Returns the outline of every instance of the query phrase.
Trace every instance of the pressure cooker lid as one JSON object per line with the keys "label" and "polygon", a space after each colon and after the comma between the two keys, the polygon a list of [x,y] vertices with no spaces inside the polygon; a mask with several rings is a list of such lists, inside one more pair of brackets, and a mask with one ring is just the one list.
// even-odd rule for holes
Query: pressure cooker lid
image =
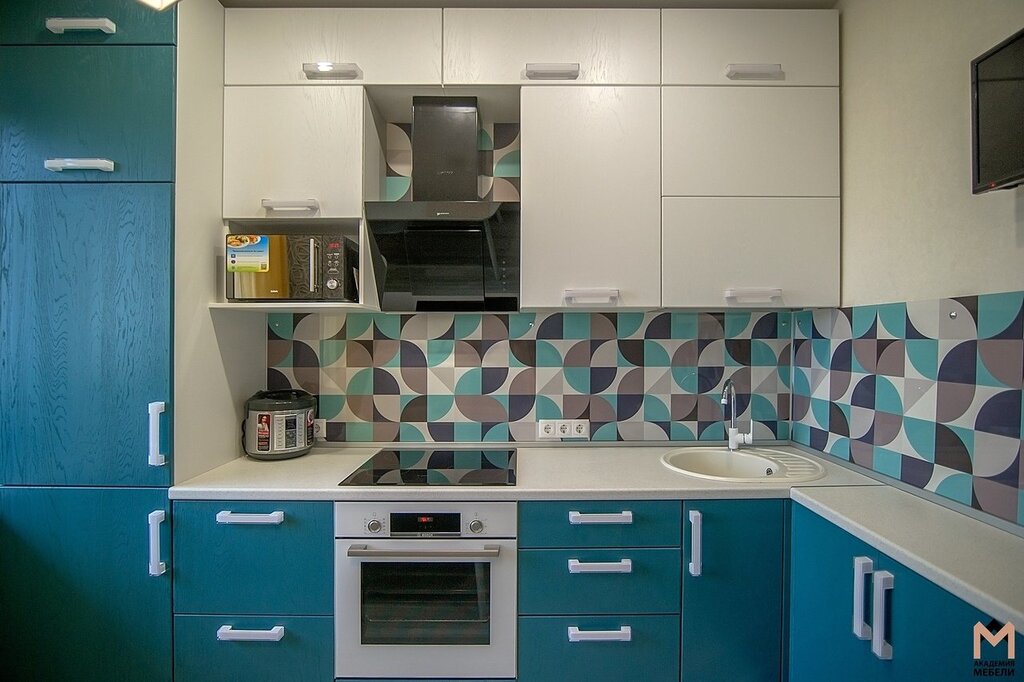
{"label": "pressure cooker lid", "polygon": [[250,411],[256,410],[261,411],[308,409],[316,406],[316,398],[304,390],[294,389],[279,389],[281,390],[259,391],[246,401],[246,409]]}

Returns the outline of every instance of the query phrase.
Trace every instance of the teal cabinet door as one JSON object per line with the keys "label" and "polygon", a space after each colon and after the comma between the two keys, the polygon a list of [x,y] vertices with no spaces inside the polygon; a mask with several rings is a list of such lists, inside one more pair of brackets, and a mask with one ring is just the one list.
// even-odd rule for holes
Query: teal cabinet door
{"label": "teal cabinet door", "polygon": [[[123,46],[54,46],[50,47],[0,47],[0,81],[3,85],[3,96],[0,100],[0,182],[70,182],[89,181],[112,182],[141,181],[172,182],[174,170],[174,94],[175,48]],[[102,159],[113,163],[111,171],[72,169],[60,171],[48,170],[46,165],[60,164],[61,159]]]}
{"label": "teal cabinet door", "polygon": [[[5,420],[0,433],[0,483],[27,485],[163,486],[170,484],[170,465],[155,467],[148,464],[149,402],[170,401],[172,186],[168,184],[10,184],[0,187],[0,412]],[[169,411],[161,417],[162,452],[169,453]]]}
{"label": "teal cabinet door", "polygon": [[519,502],[519,548],[600,547],[678,547],[680,526],[680,503],[676,501],[630,501]]}
{"label": "teal cabinet door", "polygon": [[[0,3],[0,45],[99,44],[174,44],[176,30],[176,13],[174,9],[158,12],[134,0],[6,0]],[[102,31],[95,28],[87,30],[77,29],[83,20],[107,19]],[[73,22],[52,22],[56,17]],[[51,20],[51,28],[47,28],[47,20]]]}
{"label": "teal cabinet door", "polygon": [[[171,599],[169,507],[165,489],[10,488],[0,488],[0,609],[4,622],[4,633],[0,640],[0,677],[9,680],[66,680],[106,682],[169,681],[171,677]],[[162,510],[166,516],[159,528],[159,558],[168,569],[156,577],[149,572],[149,513]]]}
{"label": "teal cabinet door", "polygon": [[781,679],[783,636],[783,551],[785,531],[785,500],[717,500],[684,503],[682,623],[682,681],[687,682],[739,682],[745,680],[761,682]]}

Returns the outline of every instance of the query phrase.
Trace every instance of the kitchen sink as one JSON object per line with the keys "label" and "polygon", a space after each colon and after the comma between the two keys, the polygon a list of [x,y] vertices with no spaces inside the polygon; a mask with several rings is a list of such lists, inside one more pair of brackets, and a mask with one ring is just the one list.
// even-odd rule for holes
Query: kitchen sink
{"label": "kitchen sink", "polygon": [[745,448],[741,450],[730,451],[724,446],[710,447],[686,447],[668,452],[662,458],[663,464],[668,468],[679,473],[706,479],[731,482],[758,483],[798,482],[814,480],[824,475],[824,469],[820,464],[804,457],[780,450],[765,448]]}

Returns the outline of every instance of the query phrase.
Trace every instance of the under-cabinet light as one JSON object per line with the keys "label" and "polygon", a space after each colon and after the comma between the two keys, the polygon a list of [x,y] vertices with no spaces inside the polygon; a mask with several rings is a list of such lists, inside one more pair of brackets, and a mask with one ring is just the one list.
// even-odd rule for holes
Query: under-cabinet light
{"label": "under-cabinet light", "polygon": [[176,4],[180,0],[136,0],[139,2],[159,11],[166,9]]}

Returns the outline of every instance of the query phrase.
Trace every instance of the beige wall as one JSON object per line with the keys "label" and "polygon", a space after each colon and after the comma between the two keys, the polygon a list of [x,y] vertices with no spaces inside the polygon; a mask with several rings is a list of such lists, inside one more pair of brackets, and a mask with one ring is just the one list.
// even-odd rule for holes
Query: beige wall
{"label": "beige wall", "polygon": [[842,79],[842,302],[847,305],[923,299],[1024,289],[1024,187],[974,197],[971,193],[970,90],[969,61],[1024,26],[1024,0],[840,0]]}

